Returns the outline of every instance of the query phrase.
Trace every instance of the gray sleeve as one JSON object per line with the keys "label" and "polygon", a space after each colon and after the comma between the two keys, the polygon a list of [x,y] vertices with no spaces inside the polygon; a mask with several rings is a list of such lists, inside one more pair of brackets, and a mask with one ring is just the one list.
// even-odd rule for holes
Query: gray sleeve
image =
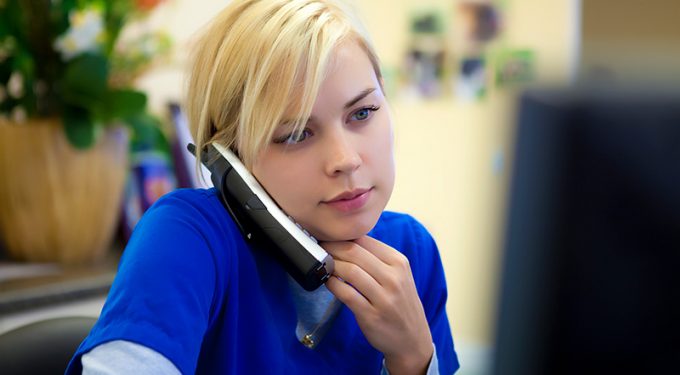
{"label": "gray sleeve", "polygon": [[[427,370],[426,375],[439,375],[438,359],[437,357],[436,346],[433,342],[433,353]],[[385,362],[383,358],[382,368],[381,371],[381,375],[391,375],[385,366]]]}
{"label": "gray sleeve", "polygon": [[177,375],[181,374],[175,365],[169,360],[161,354],[145,346],[128,341],[120,340],[116,340],[99,345],[81,357],[82,366],[84,375],[142,374],[157,375],[166,374]]}

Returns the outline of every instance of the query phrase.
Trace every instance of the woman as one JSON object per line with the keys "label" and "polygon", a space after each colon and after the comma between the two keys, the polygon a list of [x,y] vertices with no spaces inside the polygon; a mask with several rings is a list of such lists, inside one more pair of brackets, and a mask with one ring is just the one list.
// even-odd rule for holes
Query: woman
{"label": "woman", "polygon": [[383,211],[393,190],[394,178],[392,123],[376,55],[361,25],[342,4],[323,0],[234,0],[214,19],[198,41],[188,91],[188,114],[198,151],[212,141],[234,150],[280,207],[319,240],[322,247],[335,259],[335,272],[325,285],[313,293],[301,290],[267,251],[247,243],[213,190],[178,190],[160,199],[141,220],[124,253],[119,270],[99,320],[74,357],[67,372],[99,373],[193,373],[226,374],[259,373],[419,374],[453,373],[458,367],[446,313],[446,286],[437,247],[427,231],[410,216]]}

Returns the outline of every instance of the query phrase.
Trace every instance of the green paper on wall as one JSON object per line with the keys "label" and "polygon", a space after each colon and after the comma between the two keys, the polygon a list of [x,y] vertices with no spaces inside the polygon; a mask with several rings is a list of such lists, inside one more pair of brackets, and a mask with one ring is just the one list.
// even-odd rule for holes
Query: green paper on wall
{"label": "green paper on wall", "polygon": [[535,51],[527,49],[511,49],[499,52],[496,56],[496,70],[495,68],[496,84],[500,86],[515,84],[529,83],[535,79]]}

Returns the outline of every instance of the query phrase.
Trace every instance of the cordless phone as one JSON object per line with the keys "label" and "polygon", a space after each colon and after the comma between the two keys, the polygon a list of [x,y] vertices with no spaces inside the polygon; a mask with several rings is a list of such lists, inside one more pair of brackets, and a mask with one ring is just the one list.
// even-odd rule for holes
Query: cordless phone
{"label": "cordless phone", "polygon": [[[318,244],[317,240],[306,231],[289,216],[284,213],[244,165],[233,151],[216,143],[207,144],[201,161],[211,173],[211,179],[218,192],[222,203],[228,211],[247,240],[260,242],[264,240],[266,247],[275,247],[272,252],[286,270],[305,290],[313,291],[327,281],[333,271],[334,265],[333,258]],[[191,143],[187,147],[190,152],[195,155],[195,146]]]}

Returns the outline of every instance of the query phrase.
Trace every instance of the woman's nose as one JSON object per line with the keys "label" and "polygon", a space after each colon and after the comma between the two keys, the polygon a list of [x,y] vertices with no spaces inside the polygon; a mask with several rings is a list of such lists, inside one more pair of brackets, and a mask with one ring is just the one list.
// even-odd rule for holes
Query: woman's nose
{"label": "woman's nose", "polygon": [[360,167],[363,162],[356,144],[352,141],[351,136],[342,132],[338,132],[338,134],[334,134],[331,136],[327,145],[327,153],[328,157],[326,165],[326,173],[332,176],[345,173],[351,173]]}

